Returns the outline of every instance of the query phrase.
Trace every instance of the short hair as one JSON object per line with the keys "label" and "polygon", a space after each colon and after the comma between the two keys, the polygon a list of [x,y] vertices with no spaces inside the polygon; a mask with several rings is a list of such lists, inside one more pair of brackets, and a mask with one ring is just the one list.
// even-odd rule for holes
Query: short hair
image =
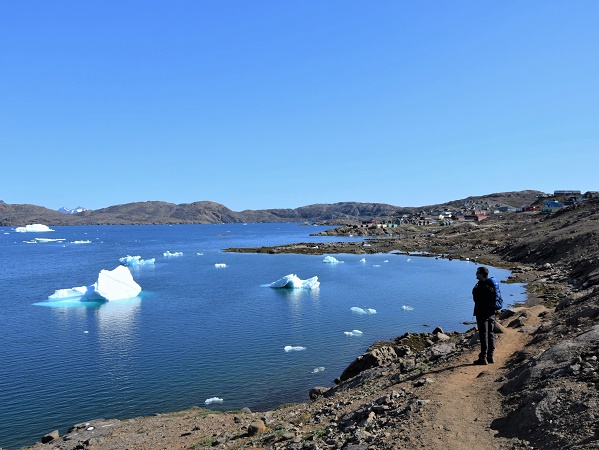
{"label": "short hair", "polygon": [[479,272],[483,274],[485,278],[487,278],[489,273],[489,271],[486,267],[482,266],[480,266],[477,270],[477,272]]}

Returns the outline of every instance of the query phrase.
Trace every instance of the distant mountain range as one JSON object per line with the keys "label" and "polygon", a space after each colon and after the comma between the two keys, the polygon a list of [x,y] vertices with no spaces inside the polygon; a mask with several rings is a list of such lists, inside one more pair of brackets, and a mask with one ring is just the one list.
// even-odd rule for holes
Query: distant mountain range
{"label": "distant mountain range", "polygon": [[66,208],[56,211],[39,206],[27,204],[8,204],[0,200],[0,226],[20,226],[36,223],[48,225],[106,225],[129,224],[197,224],[263,222],[314,222],[335,224],[360,221],[440,209],[456,209],[469,205],[510,206],[518,208],[534,203],[541,191],[525,190],[470,197],[441,204],[418,207],[403,207],[380,203],[345,202],[330,204],[315,204],[292,209],[277,209],[233,211],[221,204],[209,201],[201,201],[184,204],[175,204],[159,201],[138,202],[112,206],[96,210],[89,210],[79,207],[74,210]]}

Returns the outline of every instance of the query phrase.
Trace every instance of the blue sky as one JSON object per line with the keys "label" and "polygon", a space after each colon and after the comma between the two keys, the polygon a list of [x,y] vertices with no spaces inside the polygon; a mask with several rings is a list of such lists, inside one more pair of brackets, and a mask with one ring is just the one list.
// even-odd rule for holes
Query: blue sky
{"label": "blue sky", "polygon": [[599,1],[360,1],[153,0],[91,1],[0,1],[0,199],[12,204],[29,203],[52,208],[81,206],[92,209],[138,201],[161,200],[177,204],[210,199],[234,210],[280,208],[346,201],[379,202],[402,206],[420,206],[488,193],[528,189],[547,191],[562,189],[599,190]]}

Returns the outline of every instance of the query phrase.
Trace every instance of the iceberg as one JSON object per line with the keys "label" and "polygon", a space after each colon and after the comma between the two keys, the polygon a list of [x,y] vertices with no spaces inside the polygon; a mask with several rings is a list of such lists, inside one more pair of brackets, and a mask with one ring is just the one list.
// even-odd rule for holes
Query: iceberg
{"label": "iceberg", "polygon": [[147,265],[154,265],[155,261],[155,258],[153,258],[146,260],[141,259],[141,256],[130,256],[128,255],[119,259],[119,262],[123,265],[129,267],[135,267]]}
{"label": "iceberg", "polygon": [[225,268],[228,266],[224,263],[215,263],[215,267],[218,268]]}
{"label": "iceberg", "polygon": [[135,282],[129,269],[124,266],[119,266],[111,271],[105,270],[101,270],[95,285],[94,291],[103,298],[109,301],[136,297],[141,291],[141,287]]}
{"label": "iceberg", "polygon": [[184,254],[181,252],[171,252],[167,250],[167,251],[162,254],[166,257],[174,257],[181,256]]}
{"label": "iceberg", "polygon": [[95,283],[89,286],[83,286],[57,290],[47,298],[50,300],[57,300],[78,299],[81,301],[103,300],[108,301],[121,300],[136,297],[142,290],[140,286],[135,282],[129,269],[125,266],[119,266],[111,271],[107,270],[101,270]]}
{"label": "iceberg", "polygon": [[377,313],[376,309],[368,308],[362,309],[364,308],[356,307],[350,307],[351,311],[357,314],[362,314],[360,315],[369,314],[375,314]]}
{"label": "iceberg", "polygon": [[224,400],[221,398],[215,397],[210,398],[206,399],[204,403],[207,404],[222,403]]}
{"label": "iceberg", "polygon": [[362,263],[366,263],[366,260],[367,259],[363,258],[359,261]]}
{"label": "iceberg", "polygon": [[323,260],[323,263],[327,263],[334,264],[343,263],[343,261],[340,261],[335,258],[335,257],[327,255]]}
{"label": "iceberg", "polygon": [[72,242],[74,244],[89,244],[92,242],[89,240],[77,240]]}
{"label": "iceberg", "polygon": [[403,304],[402,309],[408,311],[413,311],[414,309],[413,307],[404,305]]}
{"label": "iceberg", "polygon": [[325,367],[317,367],[313,369],[311,373],[316,373],[323,372],[325,369]]}
{"label": "iceberg", "polygon": [[284,351],[286,352],[295,351],[299,351],[306,350],[306,347],[298,346],[290,346],[288,345],[284,347]]}
{"label": "iceberg", "polygon": [[359,330],[354,330],[350,332],[345,332],[343,333],[347,336],[359,336],[363,335],[363,332]]}
{"label": "iceberg", "polygon": [[297,275],[293,274],[289,274],[274,282],[267,286],[274,288],[282,288],[305,289],[315,289],[319,287],[320,283],[317,276],[315,276],[306,280],[301,280]]}
{"label": "iceberg", "polygon": [[48,226],[40,224],[30,224],[32,225],[27,225],[23,227],[18,227],[14,230],[17,232],[45,232],[56,231],[51,229]]}

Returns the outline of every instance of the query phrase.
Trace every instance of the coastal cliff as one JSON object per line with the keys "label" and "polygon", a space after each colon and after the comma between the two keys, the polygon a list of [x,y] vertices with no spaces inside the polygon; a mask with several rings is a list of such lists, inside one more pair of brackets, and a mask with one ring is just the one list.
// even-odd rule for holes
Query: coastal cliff
{"label": "coastal cliff", "polygon": [[[177,448],[366,449],[410,449],[485,448],[496,449],[553,448],[585,449],[598,447],[597,418],[599,410],[599,201],[593,200],[562,209],[556,214],[519,213],[492,216],[488,221],[450,226],[406,226],[395,229],[392,235],[374,237],[362,243],[299,244],[253,249],[227,249],[231,251],[314,253],[349,253],[406,252],[433,257],[464,259],[512,269],[510,281],[527,283],[528,302],[501,313],[495,365],[472,366],[479,349],[474,328],[462,334],[431,327],[430,333],[400,335],[385,342],[377,342],[347,367],[332,386],[316,386],[309,392],[310,401],[260,412],[245,410],[221,414],[200,408],[140,418],[91,420],[75,425],[64,437],[52,432],[43,438],[46,443],[34,446],[41,449]],[[351,231],[340,228],[335,232],[342,235]]]}

